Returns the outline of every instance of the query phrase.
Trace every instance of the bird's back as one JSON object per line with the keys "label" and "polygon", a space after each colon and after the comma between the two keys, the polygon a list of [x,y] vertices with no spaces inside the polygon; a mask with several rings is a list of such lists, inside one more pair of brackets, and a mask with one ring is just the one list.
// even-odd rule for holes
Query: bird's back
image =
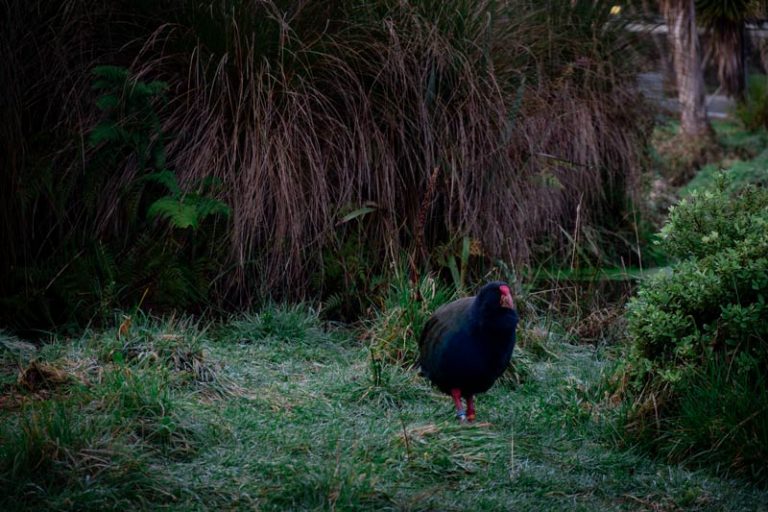
{"label": "bird's back", "polygon": [[502,315],[513,315],[513,318],[499,317],[499,323],[491,326],[476,326],[472,307],[476,297],[468,297],[450,303],[439,308],[427,322],[420,338],[420,362],[422,371],[438,388],[447,393],[454,388],[459,388],[468,393],[477,393],[487,391],[501,374],[509,363],[515,340],[514,332],[517,321],[517,313],[511,310],[504,311]]}
{"label": "bird's back", "polygon": [[466,297],[444,305],[436,310],[426,323],[422,331],[419,342],[420,356],[419,361],[422,371],[431,380],[438,370],[442,354],[451,338],[458,335],[469,319],[469,312],[474,301],[474,297]]}

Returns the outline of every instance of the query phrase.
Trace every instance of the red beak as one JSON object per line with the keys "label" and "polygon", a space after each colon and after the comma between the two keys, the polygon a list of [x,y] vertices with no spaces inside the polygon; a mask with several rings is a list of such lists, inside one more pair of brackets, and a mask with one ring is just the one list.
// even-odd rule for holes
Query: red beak
{"label": "red beak", "polygon": [[504,308],[514,309],[514,301],[511,294],[509,287],[505,285],[501,285],[499,288],[501,293],[500,306]]}

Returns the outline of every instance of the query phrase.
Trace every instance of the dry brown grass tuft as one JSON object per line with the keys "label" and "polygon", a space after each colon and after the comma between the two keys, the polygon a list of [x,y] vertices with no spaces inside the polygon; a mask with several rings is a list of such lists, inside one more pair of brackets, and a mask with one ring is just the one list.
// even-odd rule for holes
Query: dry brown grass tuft
{"label": "dry brown grass tuft", "polygon": [[[0,85],[14,83],[4,125],[4,157],[12,163],[6,182],[18,193],[20,176],[34,174],[30,153],[42,154],[23,139],[26,110],[36,101],[47,107],[45,121],[65,146],[46,159],[66,186],[92,156],[81,140],[61,138],[61,132],[85,133],[98,121],[87,83],[88,71],[96,63],[126,64],[138,80],[163,80],[170,85],[169,101],[162,112],[170,165],[185,190],[206,177],[217,177],[225,184],[219,196],[232,208],[227,265],[212,283],[215,296],[235,303],[321,291],[308,289],[308,276],[325,272],[324,254],[339,255],[343,241],[355,236],[374,258],[369,269],[379,268],[416,244],[420,205],[436,168],[434,198],[424,216],[426,250],[465,235],[478,242],[478,250],[489,258],[525,263],[543,239],[548,251],[565,255],[577,212],[594,224],[618,216],[637,187],[648,119],[633,90],[631,58],[619,27],[612,26],[602,3],[553,0],[540,4],[518,1],[392,2],[325,1],[197,2],[167,1],[152,7],[71,0],[60,7],[29,18],[32,7],[10,1],[13,19],[32,19],[16,28],[19,41],[34,35],[39,46],[31,59],[32,43],[12,50],[12,62],[4,65]],[[49,197],[39,193],[29,205],[16,195],[5,196],[1,236],[18,241],[10,262],[23,267],[34,252],[58,243],[69,229],[105,238],[127,236],[121,190],[143,171],[128,158],[106,178],[93,219],[80,204],[66,204],[44,219],[32,213]],[[355,222],[339,223],[346,212],[364,205],[375,205]],[[53,41],[40,41],[39,18],[55,28]],[[15,44],[9,35],[0,44]],[[18,66],[21,80],[10,72]]]}

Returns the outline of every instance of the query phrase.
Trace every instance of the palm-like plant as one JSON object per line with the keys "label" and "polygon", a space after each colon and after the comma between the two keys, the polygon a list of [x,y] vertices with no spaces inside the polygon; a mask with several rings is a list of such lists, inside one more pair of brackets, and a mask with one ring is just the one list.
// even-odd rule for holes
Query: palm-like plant
{"label": "palm-like plant", "polygon": [[696,0],[696,8],[701,25],[710,32],[713,52],[718,68],[718,79],[726,94],[739,98],[743,97],[746,84],[746,71],[745,64],[746,48],[745,23],[749,18],[758,16],[760,12],[764,12],[766,3],[764,0]]}

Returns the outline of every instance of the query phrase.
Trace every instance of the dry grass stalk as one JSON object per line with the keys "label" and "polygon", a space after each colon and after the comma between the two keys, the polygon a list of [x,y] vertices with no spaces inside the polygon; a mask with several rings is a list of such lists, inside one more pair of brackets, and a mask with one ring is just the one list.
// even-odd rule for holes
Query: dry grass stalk
{"label": "dry grass stalk", "polygon": [[[49,106],[44,120],[54,133],[85,132],[99,120],[87,82],[94,63],[126,63],[139,80],[166,80],[174,94],[162,111],[170,164],[184,189],[210,176],[225,183],[220,195],[234,211],[228,230],[229,266],[212,283],[214,296],[241,304],[257,298],[307,294],[307,275],[323,269],[322,249],[335,247],[343,235],[336,224],[344,209],[373,201],[379,208],[367,217],[364,243],[386,262],[423,239],[425,251],[458,235],[479,241],[486,256],[524,264],[540,239],[550,240],[554,250],[568,251],[562,231],[573,232],[575,210],[583,196],[582,220],[597,222],[637,187],[646,128],[632,85],[632,70],[616,52],[627,47],[600,21],[586,23],[564,1],[533,7],[527,2],[380,3],[383,16],[351,2],[246,2],[231,13],[218,12],[217,3],[204,13],[192,2],[155,6],[151,22],[138,7],[70,0],[60,7],[32,17],[25,2],[10,2],[12,20],[32,19],[14,29],[17,37],[0,37],[0,46],[22,41],[0,73],[0,84],[9,86],[8,122],[2,123],[3,159],[11,162],[4,189],[16,191],[31,165],[23,120],[30,105],[40,101]],[[30,215],[34,207],[19,208],[18,198],[4,195],[0,238],[19,241],[7,257],[17,267],[51,244],[73,242],[82,232],[105,239],[125,236],[122,190],[142,172],[129,158],[107,178],[92,215],[75,203],[49,217]],[[94,155],[80,140],[70,140],[51,161],[62,183],[78,183],[84,164]],[[421,218],[420,193],[430,191],[430,219]],[[46,41],[38,26],[51,26],[55,37]],[[41,204],[51,199],[40,193],[34,200]]]}

